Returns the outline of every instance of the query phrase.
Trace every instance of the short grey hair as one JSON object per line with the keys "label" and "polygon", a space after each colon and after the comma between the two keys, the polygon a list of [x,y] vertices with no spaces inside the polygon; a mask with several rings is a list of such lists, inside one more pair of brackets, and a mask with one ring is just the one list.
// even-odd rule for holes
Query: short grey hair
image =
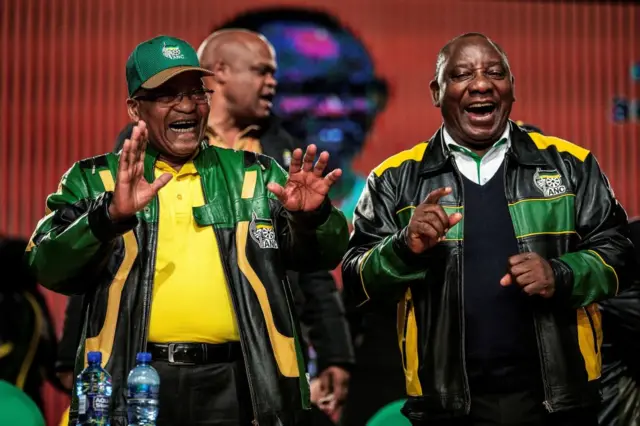
{"label": "short grey hair", "polygon": [[439,83],[440,83],[444,65],[448,59],[450,54],[451,46],[460,39],[472,37],[480,37],[486,40],[499,52],[503,59],[504,64],[509,74],[511,74],[511,70],[506,52],[496,43],[484,34],[475,32],[470,32],[458,36],[448,41],[439,51],[436,62],[434,79]]}

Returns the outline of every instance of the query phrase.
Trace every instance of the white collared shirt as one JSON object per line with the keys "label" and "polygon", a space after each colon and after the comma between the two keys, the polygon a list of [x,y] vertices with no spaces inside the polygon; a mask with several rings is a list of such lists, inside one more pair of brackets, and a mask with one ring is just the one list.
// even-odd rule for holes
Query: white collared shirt
{"label": "white collared shirt", "polygon": [[510,146],[510,125],[507,125],[504,132],[499,139],[485,155],[481,157],[468,149],[455,142],[451,136],[443,126],[444,141],[446,145],[450,150],[453,156],[459,171],[468,179],[482,186],[493,177],[500,167]]}

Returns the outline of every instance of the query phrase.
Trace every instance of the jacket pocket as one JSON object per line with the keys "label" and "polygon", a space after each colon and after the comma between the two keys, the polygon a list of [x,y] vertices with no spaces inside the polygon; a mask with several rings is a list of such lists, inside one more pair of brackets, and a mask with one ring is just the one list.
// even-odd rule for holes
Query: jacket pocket
{"label": "jacket pocket", "polygon": [[397,326],[399,346],[402,358],[402,362],[405,378],[407,394],[410,396],[422,396],[422,389],[418,374],[419,366],[417,325],[414,306],[411,295],[411,291],[409,288],[405,294],[405,299],[398,304],[398,322]]}
{"label": "jacket pocket", "polygon": [[602,337],[602,329],[601,314],[596,303],[577,310],[577,331],[580,350],[585,362],[585,368],[587,372],[589,381],[595,380],[600,377],[602,369],[602,358],[601,353]]}

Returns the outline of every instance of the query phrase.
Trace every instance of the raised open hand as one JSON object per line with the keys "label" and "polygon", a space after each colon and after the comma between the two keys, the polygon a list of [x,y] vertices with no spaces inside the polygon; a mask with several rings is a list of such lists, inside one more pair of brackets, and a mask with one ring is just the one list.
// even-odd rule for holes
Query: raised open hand
{"label": "raised open hand", "polygon": [[325,199],[330,188],[339,178],[342,173],[341,169],[335,169],[323,177],[323,173],[329,160],[329,153],[325,151],[321,153],[317,162],[313,165],[317,150],[316,146],[312,144],[307,147],[304,157],[301,149],[297,149],[293,152],[290,166],[288,179],[284,187],[276,183],[269,183],[267,187],[281,202],[286,210],[293,211],[302,211],[309,212],[317,209]]}
{"label": "raised open hand", "polygon": [[150,184],[144,177],[144,165],[145,151],[148,141],[148,134],[146,123],[140,121],[133,128],[130,139],[125,140],[119,162],[114,193],[109,209],[109,215],[113,221],[121,221],[134,215],[148,204],[161,188],[165,186],[173,177],[170,173],[163,174]]}

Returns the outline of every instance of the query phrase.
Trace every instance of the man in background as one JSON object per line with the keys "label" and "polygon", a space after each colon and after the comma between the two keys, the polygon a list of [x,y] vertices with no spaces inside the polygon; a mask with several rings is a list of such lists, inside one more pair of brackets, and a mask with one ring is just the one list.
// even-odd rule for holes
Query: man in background
{"label": "man in background", "polygon": [[273,113],[281,122],[282,127],[296,139],[306,144],[314,144],[332,154],[330,166],[339,167],[345,172],[330,196],[350,221],[358,198],[364,186],[364,178],[351,167],[351,163],[361,151],[377,115],[384,109],[387,99],[387,83],[377,76],[372,57],[362,40],[335,17],[321,10],[298,7],[269,7],[253,9],[238,15],[215,29],[244,28],[261,34],[274,46],[278,60],[278,91],[272,102]]}

